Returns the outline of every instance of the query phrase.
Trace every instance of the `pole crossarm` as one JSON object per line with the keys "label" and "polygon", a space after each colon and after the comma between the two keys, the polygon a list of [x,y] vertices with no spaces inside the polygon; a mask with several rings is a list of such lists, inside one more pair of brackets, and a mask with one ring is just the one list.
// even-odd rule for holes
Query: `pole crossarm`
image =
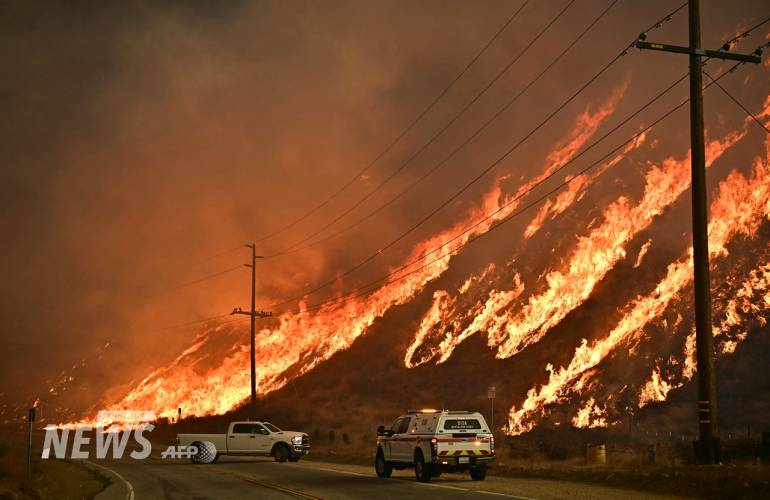
{"label": "pole crossarm", "polygon": [[268,311],[257,310],[252,313],[248,311],[244,311],[239,307],[232,310],[231,315],[235,315],[237,314],[249,316],[253,315],[256,318],[261,318],[270,317],[274,314],[272,312]]}
{"label": "pole crossarm", "polygon": [[732,60],[757,64],[761,62],[761,50],[758,50],[751,54],[741,54],[729,52],[721,50],[713,50],[696,48],[694,49],[690,47],[650,42],[639,40],[634,45],[640,49],[644,49],[684,54],[700,56],[725,60]]}

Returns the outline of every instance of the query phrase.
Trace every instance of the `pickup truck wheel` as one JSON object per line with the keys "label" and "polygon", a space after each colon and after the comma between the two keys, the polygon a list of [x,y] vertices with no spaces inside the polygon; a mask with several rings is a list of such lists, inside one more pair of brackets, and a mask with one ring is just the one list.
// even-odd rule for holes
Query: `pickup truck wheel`
{"label": "pickup truck wheel", "polygon": [[471,478],[476,481],[480,481],[486,479],[487,469],[486,465],[479,465],[479,466],[471,468],[470,471]]}
{"label": "pickup truck wheel", "polygon": [[282,463],[288,460],[290,456],[290,452],[286,444],[282,443],[277,443],[273,449],[272,454],[276,462]]}
{"label": "pickup truck wheel", "polygon": [[381,478],[388,478],[391,476],[393,469],[392,465],[385,460],[382,451],[378,451],[376,458],[375,464],[375,468],[377,476]]}
{"label": "pickup truck wheel", "polygon": [[418,450],[415,454],[414,466],[415,470],[415,476],[419,482],[427,483],[431,481],[433,474],[433,470],[432,464],[425,463],[424,458],[422,452]]}

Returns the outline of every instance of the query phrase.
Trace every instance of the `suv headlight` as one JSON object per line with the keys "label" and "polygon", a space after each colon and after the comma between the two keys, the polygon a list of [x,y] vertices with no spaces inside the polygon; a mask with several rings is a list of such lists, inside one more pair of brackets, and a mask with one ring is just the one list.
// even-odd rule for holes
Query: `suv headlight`
{"label": "suv headlight", "polygon": [[294,444],[298,445],[302,443],[302,436],[293,436],[291,440],[293,444]]}

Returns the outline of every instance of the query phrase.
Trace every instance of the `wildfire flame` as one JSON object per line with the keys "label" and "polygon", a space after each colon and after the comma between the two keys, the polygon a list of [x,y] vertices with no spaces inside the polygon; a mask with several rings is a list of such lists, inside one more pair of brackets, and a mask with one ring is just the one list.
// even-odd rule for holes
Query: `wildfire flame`
{"label": "wildfire flame", "polygon": [[[584,339],[567,365],[555,370],[551,370],[548,382],[541,386],[530,389],[520,408],[512,407],[509,413],[509,428],[512,435],[530,431],[536,424],[536,418],[547,413],[547,406],[561,400],[574,390],[586,372],[595,368],[619,347],[631,344],[641,333],[642,328],[652,319],[660,315],[672,299],[692,280],[692,248],[686,256],[668,266],[667,273],[650,295],[637,297],[625,308],[623,317],[614,329],[605,337],[590,343]],[[709,225],[709,239],[711,258],[727,255],[726,245],[737,235],[753,236],[761,222],[770,216],[770,177],[765,162],[756,159],[750,179],[733,170],[720,185],[717,197],[711,207],[711,221]]]}
{"label": "wildfire flame", "polygon": [[[487,332],[489,346],[497,349],[497,358],[508,358],[535,343],[590,297],[595,287],[626,255],[627,245],[685,193],[690,181],[689,156],[681,158],[669,157],[646,171],[644,192],[636,204],[623,195],[605,208],[596,225],[592,222],[565,260],[545,274],[545,289],[532,291],[525,303],[515,304],[525,292],[524,280],[509,261],[510,278],[505,287],[484,293],[483,299],[466,307],[463,299],[500,268],[490,263],[481,273],[469,277],[454,293],[437,289],[403,360],[408,368],[434,360],[439,364],[449,359],[458,345],[476,332]],[[329,303],[312,312],[301,303],[297,311],[278,316],[276,326],[259,331],[256,344],[257,390],[262,394],[278,389],[292,378],[308,372],[337,352],[346,349],[392,307],[408,302],[449,269],[450,261],[471,238],[484,233],[519,207],[518,199],[568,161],[586,144],[605,120],[613,114],[626,89],[626,83],[616,89],[596,110],[587,108],[564,138],[547,157],[540,173],[509,195],[503,190],[504,177],[499,177],[475,207],[449,228],[415,245],[405,261],[414,262],[409,268],[391,272],[391,280],[367,296]],[[559,368],[547,364],[548,382],[531,388],[520,406],[509,409],[508,431],[516,435],[532,429],[552,405],[566,402],[574,394],[582,394],[584,401],[570,422],[576,427],[601,427],[610,424],[607,405],[599,405],[594,397],[584,398],[601,363],[621,347],[633,348],[639,342],[644,326],[660,315],[692,280],[692,250],[668,266],[666,274],[650,294],[637,297],[623,308],[623,317],[606,336],[591,342],[583,339],[570,362]],[[177,407],[185,407],[185,414],[200,416],[225,413],[242,403],[249,391],[249,347],[240,340],[234,343],[215,367],[204,366],[200,354],[209,343],[233,338],[231,326],[222,324],[207,329],[168,366],[154,370],[122,399],[106,409],[152,408],[159,417],[175,417]],[[727,256],[727,245],[738,235],[753,237],[763,221],[770,216],[770,175],[765,161],[756,160],[749,178],[733,170],[721,184],[710,213],[709,238],[712,259]],[[747,314],[770,310],[770,263],[754,271],[726,307],[724,320],[715,329],[721,353],[731,353],[746,336],[746,331],[734,333]],[[523,231],[526,240],[533,237],[548,220],[554,219],[580,200],[599,175],[612,168],[645,142],[643,135],[592,174],[576,177],[565,191],[546,203]],[[670,359],[666,370],[656,363],[649,380],[640,388],[639,405],[661,400],[695,374],[694,334],[685,338],[683,360]],[[748,122],[742,129],[707,143],[707,167],[747,135]],[[653,241],[649,239],[639,250],[634,267],[640,267]],[[442,247],[447,254],[436,261],[432,249]],[[770,95],[759,117],[769,116]],[[770,139],[765,140],[766,156],[770,159]]]}
{"label": "wildfire flame", "polygon": [[585,405],[581,407],[571,421],[573,427],[580,428],[589,428],[606,427],[608,424],[608,419],[606,407],[598,406],[593,396],[586,401]]}
{"label": "wildfire flame", "polygon": [[[588,299],[597,284],[626,254],[625,246],[640,232],[649,227],[655,217],[679,198],[689,185],[689,156],[681,159],[667,158],[660,167],[655,166],[646,173],[645,191],[638,205],[632,206],[624,195],[608,206],[604,213],[604,222],[579,239],[577,246],[563,267],[546,275],[547,289],[539,294],[532,296],[516,315],[499,331],[490,332],[490,342],[498,344],[498,357],[503,358],[512,356],[541,339],[549,329],[556,325],[571,311]],[[744,130],[730,134],[723,140],[710,140],[706,151],[707,167],[747,134]]]}
{"label": "wildfire flame", "polygon": [[[504,178],[498,178],[479,204],[451,227],[417,244],[407,258],[407,262],[417,261],[409,268],[394,274],[389,282],[367,297],[349,299],[343,302],[327,304],[314,312],[307,311],[301,303],[298,312],[280,315],[277,328],[260,330],[256,338],[257,392],[266,393],[282,387],[289,378],[304,374],[339,351],[348,348],[354,340],[365,333],[374,320],[393,307],[407,302],[448,269],[450,260],[469,239],[488,231],[493,224],[514,212],[518,206],[516,199],[555,171],[581,147],[614,111],[627,86],[627,82],[612,92],[605,102],[593,113],[590,108],[580,115],[567,141],[548,156],[544,170],[537,176],[520,187],[514,195],[505,196],[500,185]],[[249,371],[242,369],[249,365],[249,348],[239,343],[233,347],[220,365],[200,376],[198,363],[190,363],[191,356],[204,343],[223,331],[221,326],[208,330],[197,343],[168,366],[155,370],[120,401],[109,407],[115,409],[136,407],[153,408],[160,416],[173,417],[177,407],[186,407],[188,415],[220,414],[234,408],[249,395]],[[428,251],[445,245],[444,256],[438,259]],[[473,225],[474,229],[466,232],[466,228]],[[405,279],[393,282],[398,276]],[[493,217],[486,217],[496,211]]]}
{"label": "wildfire flame", "polygon": [[[569,313],[587,300],[598,283],[626,254],[626,246],[638,233],[647,228],[664,209],[674,203],[688,187],[690,178],[688,156],[681,159],[666,158],[660,166],[653,166],[647,173],[644,193],[639,203],[632,206],[628,198],[622,195],[604,211],[604,222],[579,239],[577,246],[559,269],[545,274],[546,290],[530,297],[516,314],[508,309],[522,291],[520,281],[514,281],[515,287],[509,291],[491,290],[484,303],[469,310],[470,322],[465,328],[459,328],[456,320],[450,329],[444,326],[444,333],[428,335],[422,328],[428,326],[424,321],[407,353],[406,366],[414,366],[434,358],[440,363],[451,357],[454,348],[477,331],[486,331],[489,345],[498,349],[497,358],[506,358],[537,342]],[[731,133],[721,140],[711,140],[707,146],[707,165],[709,166],[747,134],[746,127],[740,131]],[[426,339],[440,339],[440,346],[425,349],[428,352],[415,361],[411,356]]]}

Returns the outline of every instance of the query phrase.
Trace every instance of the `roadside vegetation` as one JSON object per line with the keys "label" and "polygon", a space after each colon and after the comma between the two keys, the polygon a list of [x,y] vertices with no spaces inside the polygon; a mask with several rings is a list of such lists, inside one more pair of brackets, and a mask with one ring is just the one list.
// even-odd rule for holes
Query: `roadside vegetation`
{"label": "roadside vegetation", "polygon": [[96,472],[74,461],[54,459],[48,460],[40,460],[40,439],[34,439],[32,443],[39,443],[33,452],[31,473],[28,478],[27,472],[25,435],[22,430],[13,430],[4,430],[0,436],[0,500],[34,499],[88,500],[93,498],[109,484],[109,479]]}

